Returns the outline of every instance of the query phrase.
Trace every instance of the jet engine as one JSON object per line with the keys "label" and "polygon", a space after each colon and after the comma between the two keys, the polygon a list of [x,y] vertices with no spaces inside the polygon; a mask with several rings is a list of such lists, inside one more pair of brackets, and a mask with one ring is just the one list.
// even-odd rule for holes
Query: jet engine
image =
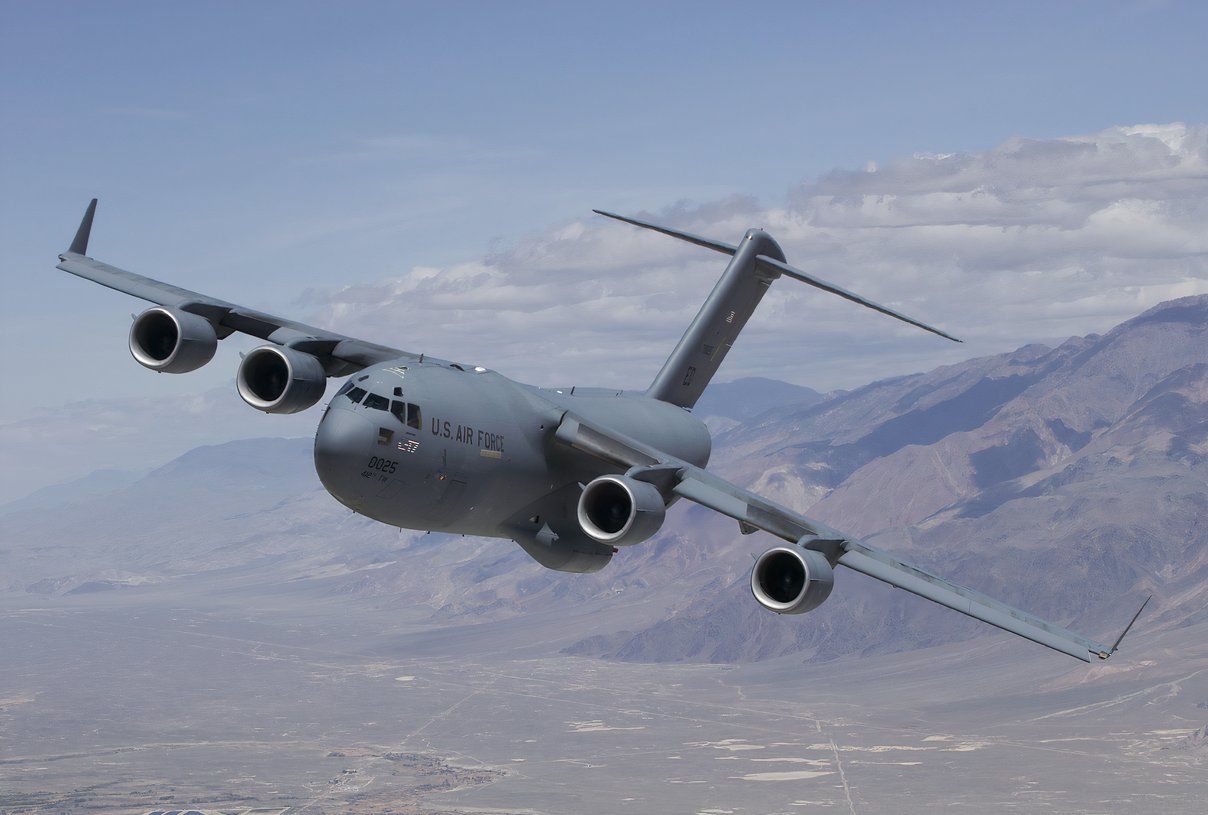
{"label": "jet engine", "polygon": [[833,570],[828,560],[819,552],[796,546],[780,546],[767,551],[757,559],[752,570],[751,587],[755,599],[766,608],[779,614],[799,614],[811,611],[827,599],[833,587]]}
{"label": "jet engine", "polygon": [[268,345],[255,348],[245,356],[238,369],[237,386],[239,394],[248,405],[267,413],[295,413],[313,406],[323,396],[326,386],[326,374],[320,361],[314,356],[286,347]]}
{"label": "jet engine", "polygon": [[637,544],[654,535],[662,525],[665,514],[665,505],[661,494],[652,484],[617,475],[604,475],[593,480],[584,488],[579,499],[577,515],[580,526],[587,535],[598,542],[620,546]]}
{"label": "jet engine", "polygon": [[174,308],[158,306],[148,309],[136,317],[130,329],[128,343],[130,351],[137,362],[152,370],[169,373],[185,373],[198,369],[210,361],[215,353],[218,341],[213,325],[204,317]]}

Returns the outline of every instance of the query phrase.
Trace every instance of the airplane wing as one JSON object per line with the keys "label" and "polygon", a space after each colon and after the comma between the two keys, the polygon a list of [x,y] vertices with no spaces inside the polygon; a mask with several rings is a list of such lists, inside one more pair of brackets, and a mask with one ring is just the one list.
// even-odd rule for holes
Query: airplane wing
{"label": "airplane wing", "polygon": [[57,268],[108,287],[159,305],[172,307],[204,317],[214,325],[220,339],[236,332],[246,334],[280,345],[287,345],[318,357],[330,375],[347,375],[375,363],[401,358],[417,359],[419,355],[353,338],[291,320],[278,317],[123,270],[87,256],[87,247],[97,202],[92,198],[69,250],[61,255]]}
{"label": "airplane wing", "polygon": [[1108,659],[1140,614],[1140,609],[1112,646],[1103,644],[931,573],[735,485],[707,471],[567,413],[554,435],[562,444],[627,469],[628,477],[652,483],[666,495],[681,497],[735,519],[744,534],[760,529],[788,542],[821,552],[833,565],[841,565],[1086,662],[1093,657]]}

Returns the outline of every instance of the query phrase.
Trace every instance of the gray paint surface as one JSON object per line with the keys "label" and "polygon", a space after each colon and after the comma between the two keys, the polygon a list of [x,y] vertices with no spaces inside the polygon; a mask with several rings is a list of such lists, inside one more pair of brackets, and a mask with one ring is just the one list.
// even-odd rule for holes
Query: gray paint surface
{"label": "gray paint surface", "polygon": [[831,564],[848,567],[1084,661],[1096,656],[1105,659],[1115,650],[910,565],[838,531],[741,488],[704,470],[712,445],[707,427],[690,412],[773,279],[784,274],[952,340],[947,334],[790,267],[776,242],[765,232],[750,229],[737,247],[628,218],[614,217],[732,256],[732,261],[645,395],[595,388],[543,389],[518,383],[498,373],[365,342],[179,288],[96,261],[85,254],[96,206],[93,200],[59,268],[117,290],[209,320],[219,338],[242,332],[316,358],[327,376],[354,375],[324,413],[315,436],[314,464],[325,489],[354,511],[392,526],[512,539],[546,567],[571,571],[594,571],[606,565],[614,551],[586,533],[575,515],[581,485],[603,474],[620,474],[655,486],[667,505],[682,497],[735,519],[744,535],[760,529],[791,544],[823,553]]}

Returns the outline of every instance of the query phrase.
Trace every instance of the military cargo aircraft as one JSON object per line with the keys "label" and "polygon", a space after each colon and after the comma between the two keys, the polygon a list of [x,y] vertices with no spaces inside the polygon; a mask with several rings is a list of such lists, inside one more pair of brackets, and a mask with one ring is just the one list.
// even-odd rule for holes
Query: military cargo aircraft
{"label": "military cargo aircraft", "polygon": [[691,411],[770,285],[783,275],[955,341],[950,335],[789,265],[779,245],[764,230],[750,229],[736,245],[597,210],[598,214],[679,239],[731,257],[717,284],[646,392],[632,392],[600,387],[553,389],[525,385],[491,370],[388,347],[281,318],[125,271],[86,255],[97,202],[93,199],[57,268],[155,304],[133,319],[128,346],[136,362],[153,371],[178,374],[196,370],[211,360],[220,341],[236,331],[268,342],[244,355],[236,375],[237,393],[249,406],[267,413],[294,413],[320,402],[329,377],[347,377],[320,418],[314,444],[314,465],[324,486],[340,503],[369,518],[403,528],[510,539],[546,568],[579,573],[601,570],[621,548],[640,544],[661,530],[668,505],[683,498],[736,520],[741,534],[763,531],[782,541],[756,559],[749,582],[755,601],[772,612],[797,615],[815,609],[831,595],[835,566],[849,568],[1084,661],[1113,655],[1145,604],[1111,645],[1103,644],[958,585],[730,483],[705,469],[711,452],[711,434]]}

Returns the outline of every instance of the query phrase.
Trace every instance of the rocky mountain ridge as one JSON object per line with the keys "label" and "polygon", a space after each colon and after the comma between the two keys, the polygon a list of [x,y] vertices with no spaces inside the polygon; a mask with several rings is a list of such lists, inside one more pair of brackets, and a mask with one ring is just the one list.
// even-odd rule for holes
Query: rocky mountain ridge
{"label": "rocky mountain ridge", "polygon": [[[1009,602],[1098,636],[1113,636],[1147,592],[1157,596],[1140,627],[1188,625],[1208,614],[1208,296],[1165,302],[1103,335],[1071,339],[1054,348],[1035,345],[821,398],[806,389],[772,388],[776,398],[761,406],[730,405],[710,420],[717,434],[712,469],[771,498]],[[989,628],[842,569],[830,601],[805,617],[778,617],[761,610],[748,595],[749,557],[774,543],[764,535],[740,536],[733,522],[698,507],[676,505],[658,537],[622,553],[599,575],[577,576],[544,571],[508,542],[401,532],[350,514],[322,491],[310,465],[309,441],[264,439],[199,448],[130,485],[72,503],[9,512],[1,518],[0,587],[18,592],[124,591],[185,579],[211,581],[225,592],[249,589],[309,602],[335,599],[398,609],[434,625],[489,626],[497,620],[554,615],[561,620],[555,645],[574,653],[629,660],[741,662],[791,654],[817,658],[909,648],[988,634]]]}

